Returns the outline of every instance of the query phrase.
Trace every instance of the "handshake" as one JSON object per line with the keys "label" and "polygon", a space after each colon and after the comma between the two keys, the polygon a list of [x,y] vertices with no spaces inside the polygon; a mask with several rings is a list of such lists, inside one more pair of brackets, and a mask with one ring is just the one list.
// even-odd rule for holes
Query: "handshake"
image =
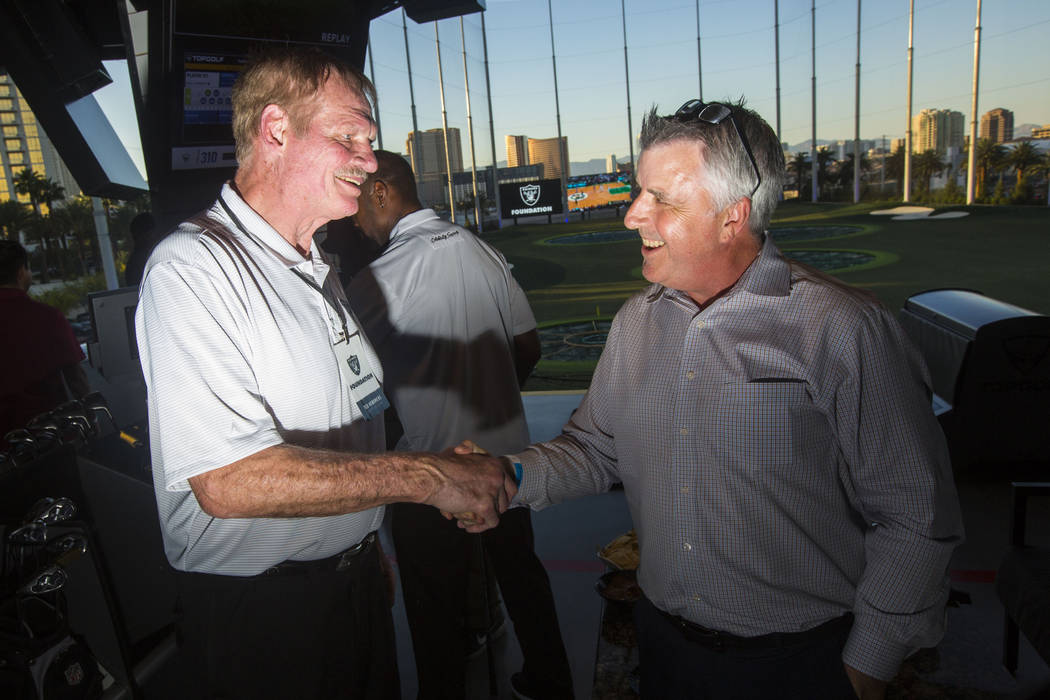
{"label": "handshake", "polygon": [[517,486],[513,467],[507,458],[491,456],[488,452],[468,439],[460,444],[443,452],[436,457],[440,464],[437,468],[440,477],[438,486],[425,501],[439,509],[446,519],[456,519],[458,526],[472,533],[478,533],[496,526],[500,515],[507,510],[517,491]]}

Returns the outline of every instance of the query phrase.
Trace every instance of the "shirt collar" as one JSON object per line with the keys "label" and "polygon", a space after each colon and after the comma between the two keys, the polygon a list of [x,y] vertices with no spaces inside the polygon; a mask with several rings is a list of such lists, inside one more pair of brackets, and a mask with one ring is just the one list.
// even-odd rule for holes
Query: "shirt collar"
{"label": "shirt collar", "polygon": [[[310,262],[290,243],[244,201],[228,181],[223,186],[220,197],[245,229],[241,233],[250,237],[267,249],[287,268],[296,268]],[[216,208],[221,219],[230,223],[232,229],[240,229],[235,222],[229,220],[229,215],[220,204]],[[321,257],[315,240],[311,238],[311,260],[320,261]]]}
{"label": "shirt collar", "polygon": [[430,220],[439,218],[435,211],[430,208],[425,208],[413,212],[402,217],[395,225],[391,232],[389,239],[391,242],[398,236],[406,232],[410,229]]}
{"label": "shirt collar", "polygon": [[[764,237],[764,242],[757,256],[725,296],[729,297],[744,292],[760,296],[786,296],[790,293],[791,275],[790,265],[767,233]],[[667,288],[661,285],[656,285],[646,298],[646,302],[654,302],[663,297],[670,299],[690,299],[685,292]]]}

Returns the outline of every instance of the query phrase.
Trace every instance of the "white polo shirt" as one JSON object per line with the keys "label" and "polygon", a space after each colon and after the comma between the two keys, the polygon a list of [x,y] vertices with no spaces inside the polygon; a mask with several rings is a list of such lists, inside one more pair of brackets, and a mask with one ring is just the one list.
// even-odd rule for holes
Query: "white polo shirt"
{"label": "white polo shirt", "polygon": [[[296,270],[330,291],[343,306],[350,335],[359,332],[337,280],[314,242],[307,260],[225,184],[219,200],[209,210],[184,223],[160,242],[146,265],[136,317],[137,342],[147,386],[153,474],[166,553],[173,567],[182,570],[244,576],[258,573],[285,559],[311,560],[330,556],[355,544],[381,523],[383,508],[330,517],[218,519],[203,513],[186,480],[280,444],[359,452],[376,452],[385,449],[382,419],[364,420],[340,373],[333,347],[342,323],[320,291],[298,276]],[[381,367],[367,339],[361,357],[382,382]]]}
{"label": "white polo shirt", "polygon": [[398,220],[381,256],[354,277],[348,287],[350,302],[385,365],[388,393],[406,430],[397,449],[439,451],[469,438],[496,455],[519,451],[528,444],[528,432],[515,371],[513,337],[536,328],[536,322],[523,291],[513,277],[502,254],[467,230],[438,217],[432,209],[421,209]]}

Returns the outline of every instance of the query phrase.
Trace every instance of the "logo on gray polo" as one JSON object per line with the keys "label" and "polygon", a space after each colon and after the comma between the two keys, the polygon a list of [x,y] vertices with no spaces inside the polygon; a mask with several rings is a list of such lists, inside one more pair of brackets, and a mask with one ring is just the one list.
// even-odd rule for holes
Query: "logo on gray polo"
{"label": "logo on gray polo", "polygon": [[520,187],[519,192],[523,202],[530,207],[536,204],[540,197],[541,187],[536,184],[528,184]]}
{"label": "logo on gray polo", "polygon": [[347,362],[351,370],[355,376],[359,375],[361,370],[360,363],[358,356],[353,355],[348,358]]}

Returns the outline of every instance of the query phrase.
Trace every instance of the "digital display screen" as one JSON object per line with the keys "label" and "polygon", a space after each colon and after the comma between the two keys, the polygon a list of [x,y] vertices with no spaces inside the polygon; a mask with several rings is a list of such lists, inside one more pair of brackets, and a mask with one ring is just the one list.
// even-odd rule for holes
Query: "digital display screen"
{"label": "digital display screen", "polygon": [[247,62],[246,57],[197,53],[185,53],[182,104],[183,144],[194,144],[224,142],[232,142],[232,86]]}
{"label": "digital display screen", "polygon": [[567,194],[568,206],[570,211],[589,209],[607,206],[618,206],[631,203],[631,195],[630,174],[602,174],[579,177],[575,178],[567,184]]}
{"label": "digital display screen", "polygon": [[232,129],[232,91],[234,83],[247,64],[247,56],[199,51],[188,51],[183,54],[182,76],[183,80],[180,100],[179,145],[172,148],[172,170],[211,168],[231,168],[237,166]]}
{"label": "digital display screen", "polygon": [[170,125],[170,167],[172,171],[189,171],[212,168],[237,168],[232,126],[232,87],[254,53],[271,45],[312,45],[320,47],[349,62],[359,65],[363,59],[369,17],[366,4],[341,0],[262,0],[250,3],[209,0],[171,0],[171,33],[173,53],[169,98],[177,111]]}
{"label": "digital display screen", "polygon": [[560,179],[544,179],[521,183],[506,183],[500,184],[500,197],[502,216],[506,218],[539,214],[562,214],[561,183]]}

